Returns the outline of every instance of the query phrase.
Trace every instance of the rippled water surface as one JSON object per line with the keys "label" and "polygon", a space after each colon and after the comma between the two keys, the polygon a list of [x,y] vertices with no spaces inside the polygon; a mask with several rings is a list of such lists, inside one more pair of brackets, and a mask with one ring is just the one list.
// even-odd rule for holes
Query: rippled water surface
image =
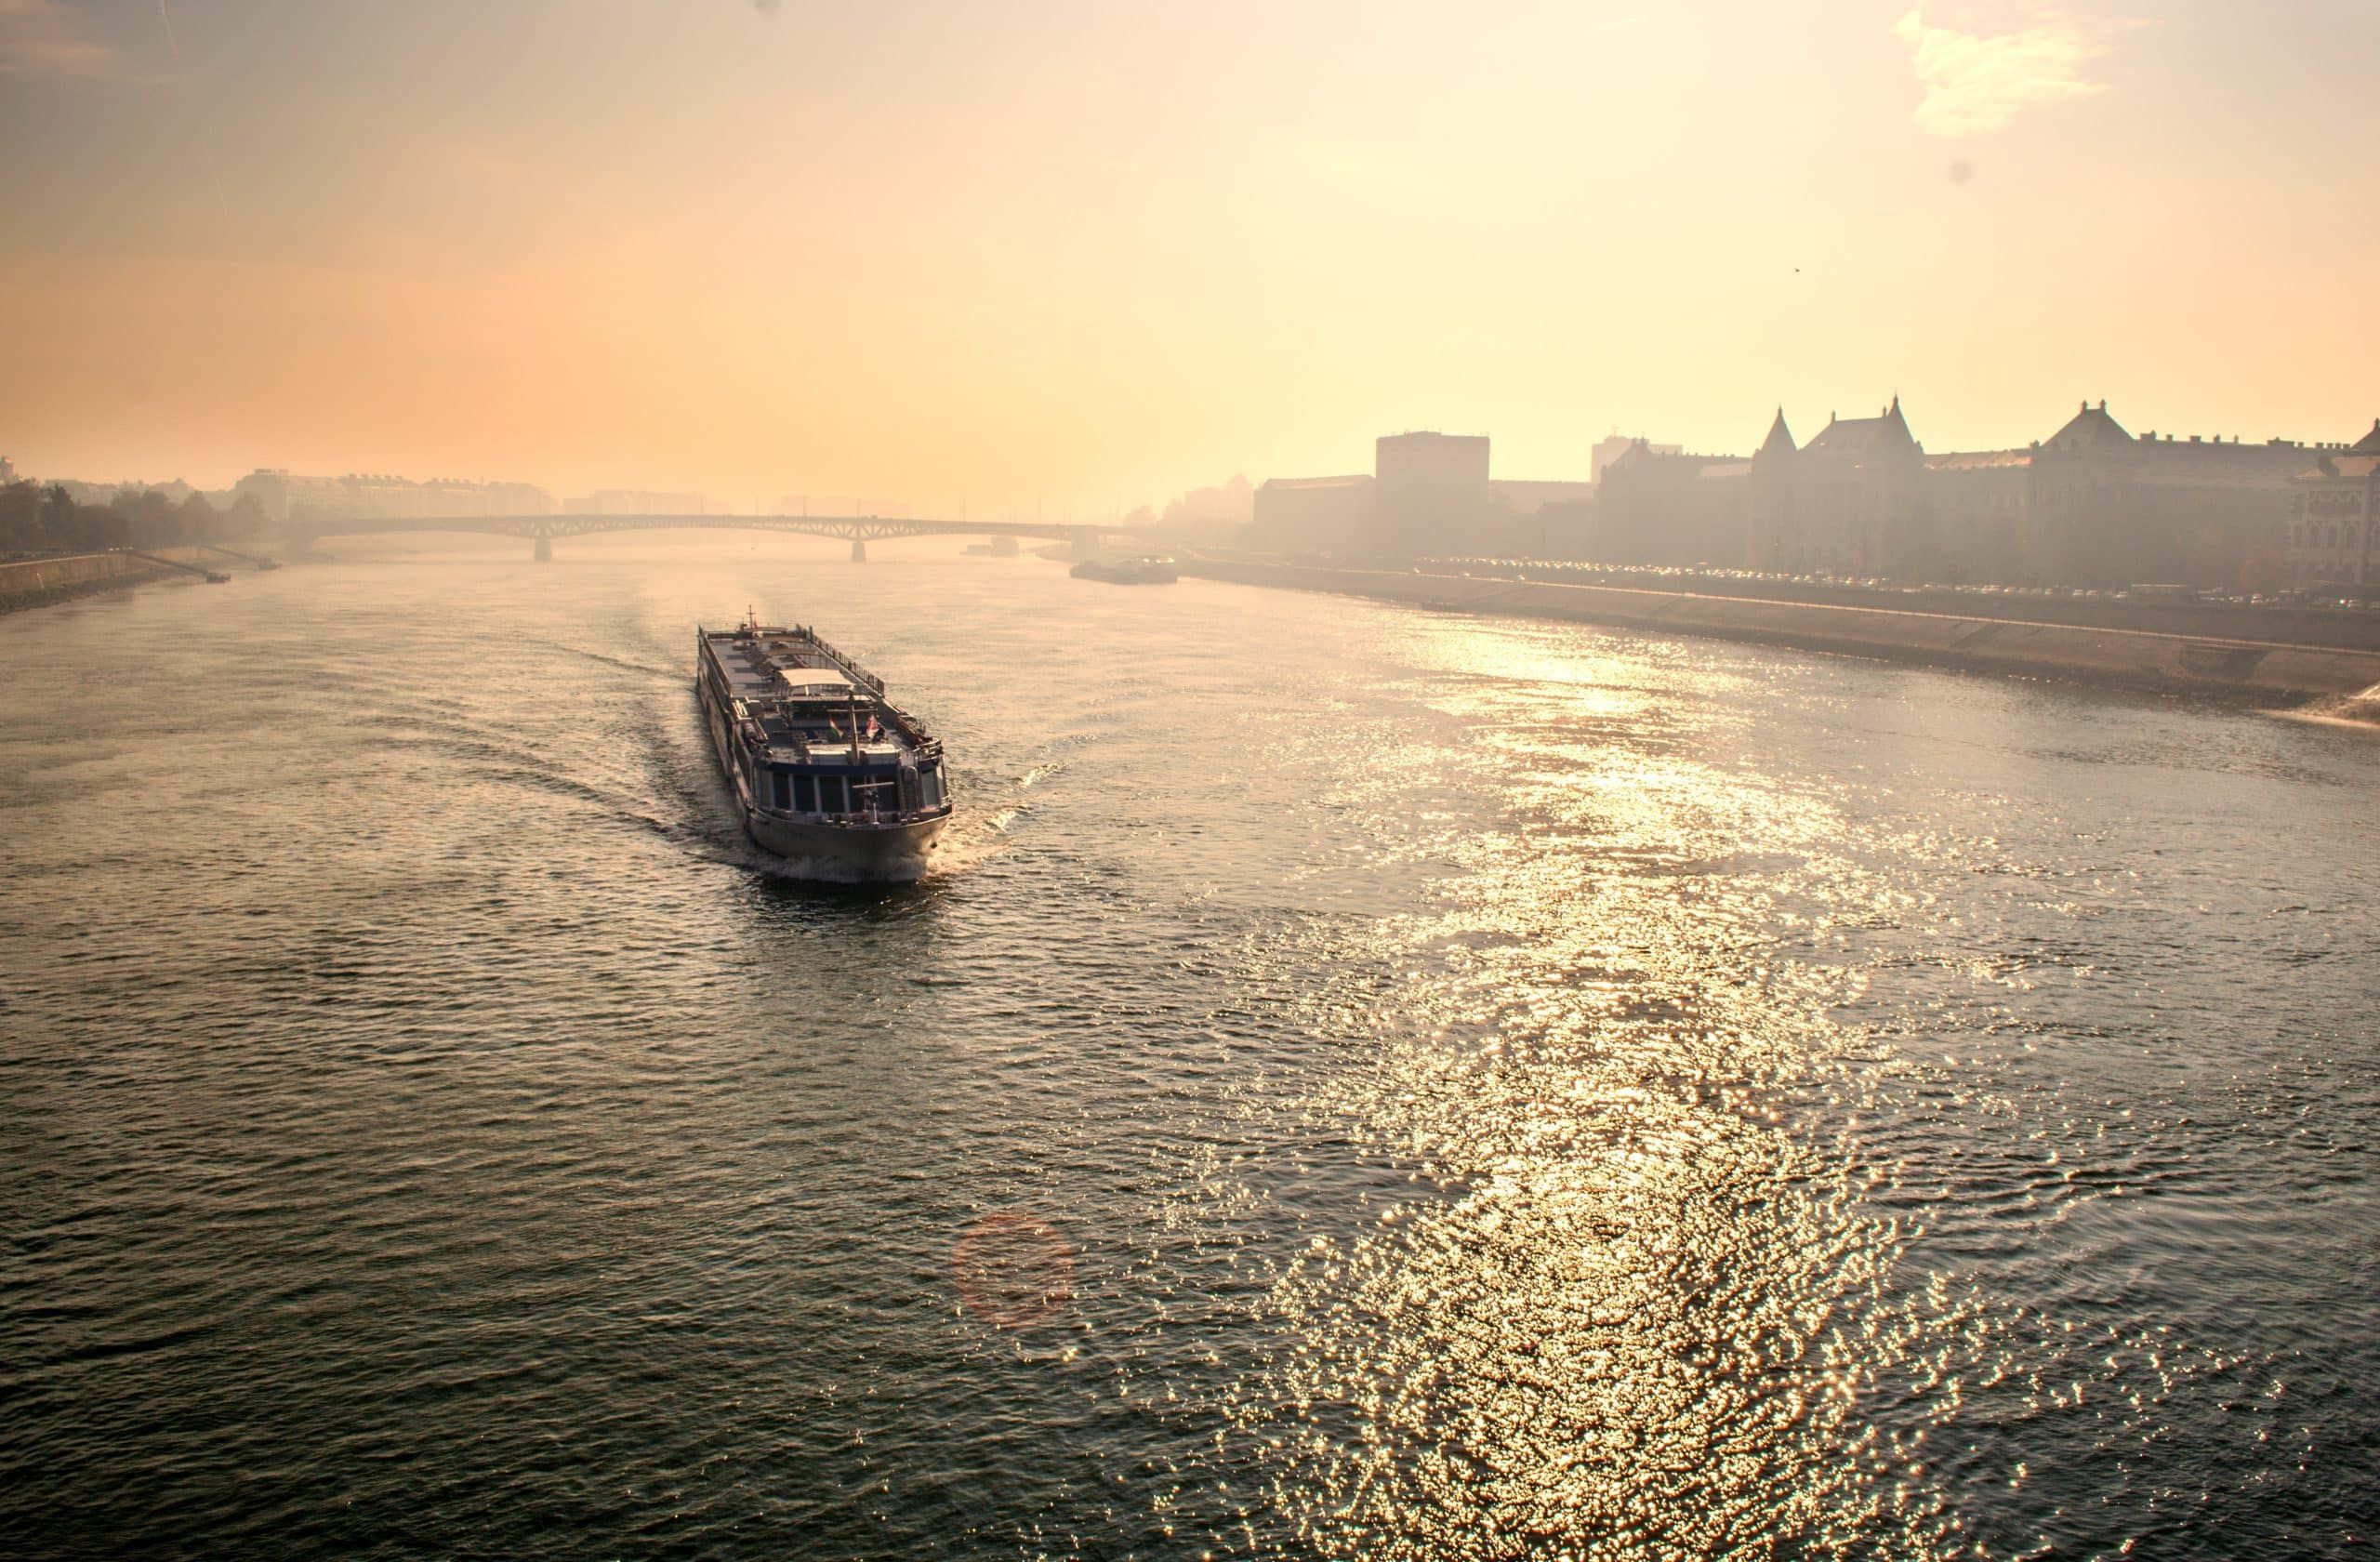
{"label": "rippled water surface", "polygon": [[[371,553],[0,619],[0,1549],[20,1555],[416,1556],[2292,1556],[2355,1554],[2380,1524],[2380,918],[2373,909],[2380,742],[2234,711],[1199,582],[1131,590],[919,542],[857,567],[805,543],[726,536],[711,541]],[[783,880],[742,839],[703,742],[689,681],[694,629],[751,604],[859,652],[949,744],[965,791],[945,867],[912,890],[823,892]]]}

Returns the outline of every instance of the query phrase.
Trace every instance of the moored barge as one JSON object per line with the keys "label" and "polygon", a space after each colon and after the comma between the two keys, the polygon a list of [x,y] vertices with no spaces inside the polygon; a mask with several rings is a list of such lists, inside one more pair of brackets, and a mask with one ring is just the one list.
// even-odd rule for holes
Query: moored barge
{"label": "moored barge", "polygon": [[1141,556],[1118,560],[1086,560],[1073,566],[1069,573],[1073,577],[1097,580],[1108,583],[1130,585],[1173,583],[1180,577],[1176,562],[1170,556]]}

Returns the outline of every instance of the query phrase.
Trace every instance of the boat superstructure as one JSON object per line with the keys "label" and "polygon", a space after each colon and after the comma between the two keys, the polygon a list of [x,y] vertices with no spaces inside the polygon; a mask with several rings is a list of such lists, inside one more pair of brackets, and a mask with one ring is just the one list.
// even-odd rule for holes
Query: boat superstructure
{"label": "boat superstructure", "polygon": [[713,745],[753,840],[805,877],[841,881],[912,880],[924,873],[953,809],[941,742],[885,697],[884,683],[806,627],[769,628],[748,619],[734,630],[699,629],[696,682]]}

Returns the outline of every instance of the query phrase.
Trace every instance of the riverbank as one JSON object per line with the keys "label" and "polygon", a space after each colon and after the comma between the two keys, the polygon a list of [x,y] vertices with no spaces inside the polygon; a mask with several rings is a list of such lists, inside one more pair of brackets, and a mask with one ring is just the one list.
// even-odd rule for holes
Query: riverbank
{"label": "riverbank", "polygon": [[0,613],[15,612],[160,581],[194,581],[222,574],[237,561],[259,562],[192,544],[138,550],[124,549],[0,563]]}
{"label": "riverbank", "polygon": [[2380,684],[2380,652],[1877,607],[1840,605],[1702,593],[1241,561],[1184,559],[1183,575],[1235,583],[1358,595],[1433,609],[1555,618],[1660,633],[1692,635],[2011,675],[2059,678],[2127,687],[2191,692],[2287,705],[2360,695]]}

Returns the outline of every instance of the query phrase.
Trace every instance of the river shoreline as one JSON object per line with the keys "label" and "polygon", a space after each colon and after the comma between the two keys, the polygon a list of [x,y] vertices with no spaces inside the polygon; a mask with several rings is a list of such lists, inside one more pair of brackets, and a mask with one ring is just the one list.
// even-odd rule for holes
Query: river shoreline
{"label": "river shoreline", "polygon": [[[2056,678],[2104,685],[2297,706],[2363,695],[2380,684],[2380,652],[1950,614],[1619,587],[1188,557],[1180,563],[1183,575],[1232,583],[1354,595],[1438,610],[1548,618],[2015,676]],[[2359,716],[2338,716],[2347,724],[2366,724]]]}
{"label": "river shoreline", "polygon": [[128,549],[0,563],[0,615],[40,608],[155,583],[192,583],[224,571],[227,559],[257,563],[255,556],[201,545],[178,544],[135,550]]}

